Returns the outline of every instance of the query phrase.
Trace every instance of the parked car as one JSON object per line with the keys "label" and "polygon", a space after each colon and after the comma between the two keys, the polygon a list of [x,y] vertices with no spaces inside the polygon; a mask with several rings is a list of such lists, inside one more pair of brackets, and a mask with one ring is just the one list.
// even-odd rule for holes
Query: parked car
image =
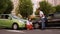
{"label": "parked car", "polygon": [[53,17],[56,19],[60,19],[60,12],[57,12],[53,14]]}
{"label": "parked car", "polygon": [[26,23],[26,20],[18,17],[16,16],[14,16],[10,14],[0,14],[0,26],[3,27],[11,28],[16,30],[16,29],[20,28],[24,28]]}
{"label": "parked car", "polygon": [[50,13],[48,17],[51,17],[46,19],[48,19],[48,22],[55,22],[60,21],[60,12],[55,12],[57,13],[51,14]]}

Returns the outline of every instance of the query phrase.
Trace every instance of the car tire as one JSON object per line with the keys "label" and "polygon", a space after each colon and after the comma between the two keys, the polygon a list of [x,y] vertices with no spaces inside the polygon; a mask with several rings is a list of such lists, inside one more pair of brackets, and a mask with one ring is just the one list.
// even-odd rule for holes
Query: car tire
{"label": "car tire", "polygon": [[12,25],[12,29],[15,30],[17,30],[19,28],[18,23],[17,25],[16,23]]}

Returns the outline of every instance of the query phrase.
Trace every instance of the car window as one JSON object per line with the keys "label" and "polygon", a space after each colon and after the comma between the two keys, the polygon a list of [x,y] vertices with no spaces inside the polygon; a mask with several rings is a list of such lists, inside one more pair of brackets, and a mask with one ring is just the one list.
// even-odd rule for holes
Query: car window
{"label": "car window", "polygon": [[17,16],[11,15],[13,18],[18,19],[20,18]]}
{"label": "car window", "polygon": [[0,15],[0,19],[8,19],[9,15]]}
{"label": "car window", "polygon": [[16,19],[23,19],[15,15],[12,15],[10,16]]}

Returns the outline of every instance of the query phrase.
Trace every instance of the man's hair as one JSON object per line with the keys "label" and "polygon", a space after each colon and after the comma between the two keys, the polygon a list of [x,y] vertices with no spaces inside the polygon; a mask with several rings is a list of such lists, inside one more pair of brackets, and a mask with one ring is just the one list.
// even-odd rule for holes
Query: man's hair
{"label": "man's hair", "polygon": [[40,10],[40,6],[39,8],[36,10]]}

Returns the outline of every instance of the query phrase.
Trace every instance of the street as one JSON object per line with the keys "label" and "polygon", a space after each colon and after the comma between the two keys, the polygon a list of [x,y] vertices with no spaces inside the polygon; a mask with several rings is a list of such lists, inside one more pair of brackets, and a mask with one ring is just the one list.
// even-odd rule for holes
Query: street
{"label": "street", "polygon": [[42,30],[38,29],[30,30],[17,30],[5,29],[0,29],[0,34],[60,34],[60,29],[55,28],[57,29],[51,29],[53,28],[50,29],[49,27],[48,29]]}

